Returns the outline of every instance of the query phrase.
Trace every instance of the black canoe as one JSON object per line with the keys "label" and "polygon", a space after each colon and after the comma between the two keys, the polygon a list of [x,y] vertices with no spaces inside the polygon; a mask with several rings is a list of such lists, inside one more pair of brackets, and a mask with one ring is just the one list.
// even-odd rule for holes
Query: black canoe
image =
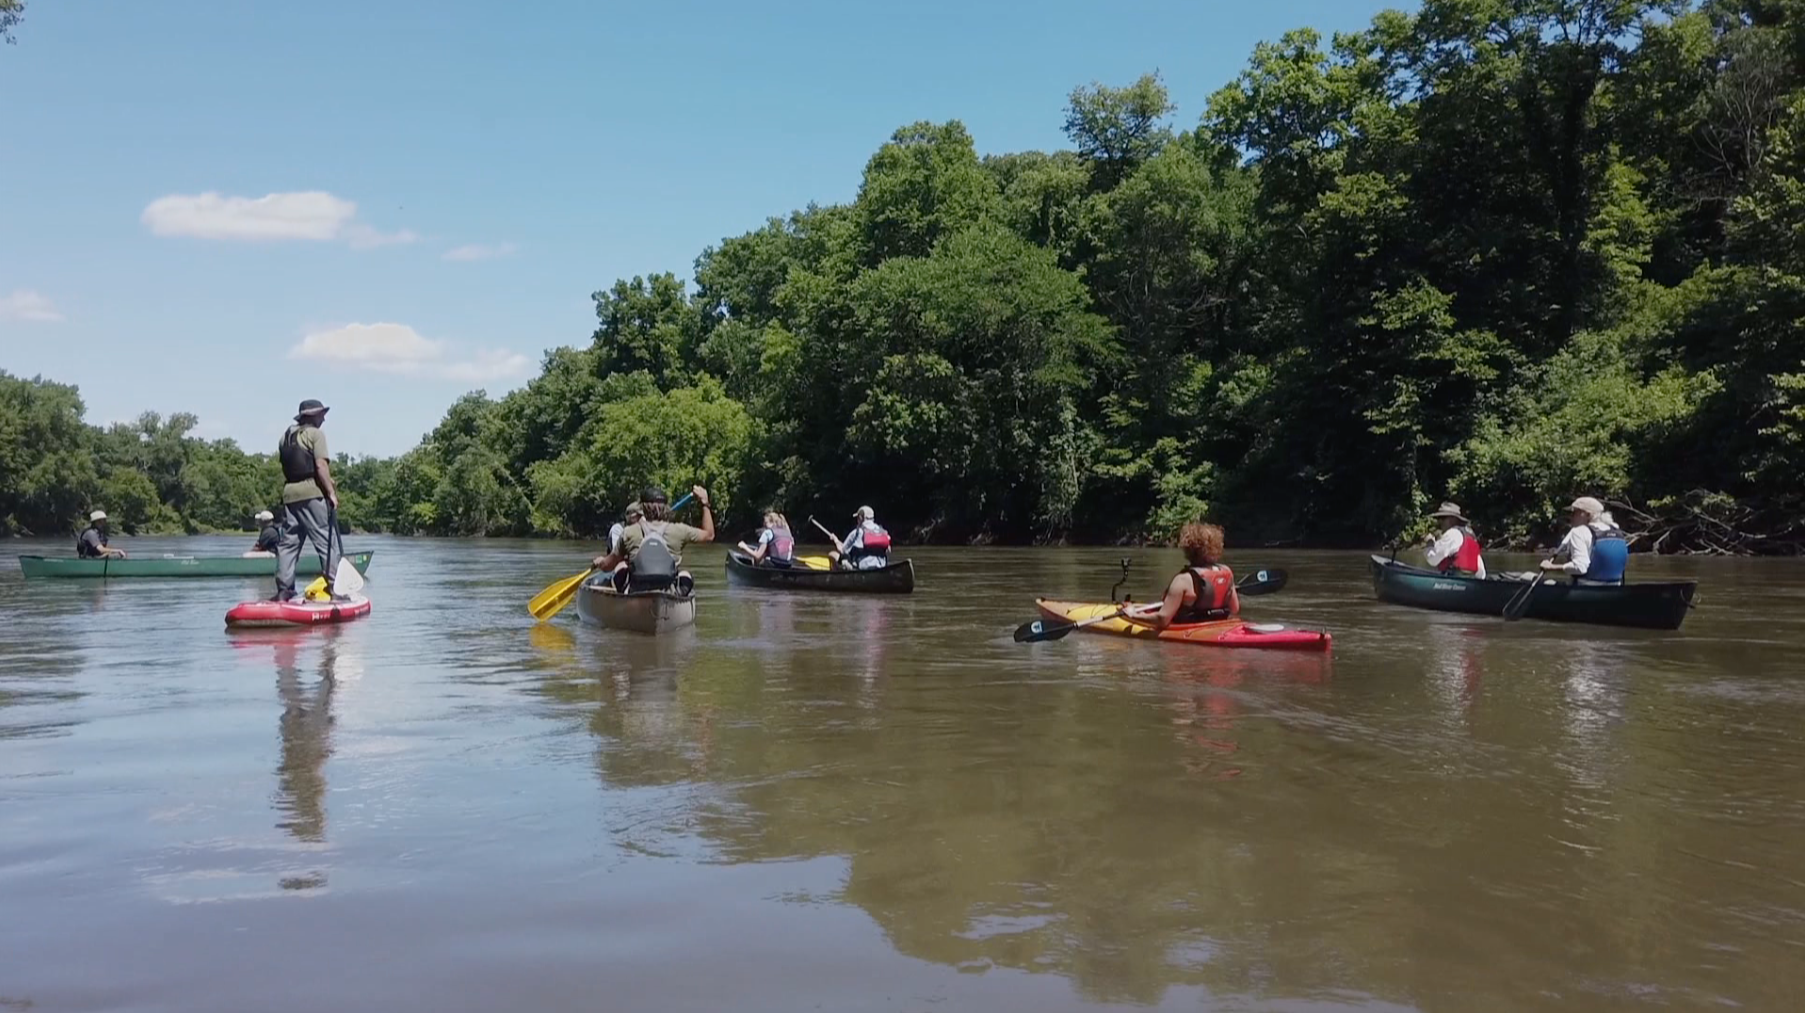
{"label": "black canoe", "polygon": [[729,551],[726,566],[729,580],[737,584],[778,589],[813,590],[843,592],[908,594],[914,589],[914,572],[911,560],[895,561],[880,569],[862,570],[815,570],[798,565],[788,568],[752,564],[749,558],[738,552]]}
{"label": "black canoe", "polygon": [[[1680,628],[1695,594],[1697,582],[1635,583],[1612,586],[1585,586],[1562,580],[1542,584],[1533,594],[1524,616],[1536,619],[1671,630]],[[1457,577],[1401,563],[1372,555],[1371,570],[1375,594],[1381,601],[1434,610],[1500,616],[1511,599],[1525,589],[1521,579]]]}

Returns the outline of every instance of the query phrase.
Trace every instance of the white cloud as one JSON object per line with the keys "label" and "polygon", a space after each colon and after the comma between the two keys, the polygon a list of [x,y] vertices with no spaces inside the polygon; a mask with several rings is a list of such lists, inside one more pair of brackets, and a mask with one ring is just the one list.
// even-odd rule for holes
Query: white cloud
{"label": "white cloud", "polygon": [[342,367],[408,376],[469,382],[483,382],[524,375],[530,371],[534,363],[527,356],[504,350],[476,350],[466,355],[456,355],[448,342],[425,338],[411,327],[396,323],[352,324],[307,334],[289,353],[290,358],[318,361]]}
{"label": "white cloud", "polygon": [[142,213],[141,220],[155,235],[238,241],[344,241],[356,249],[412,242],[419,238],[410,231],[383,233],[356,219],[357,203],[320,191],[272,193],[259,198],[230,197],[211,191],[195,195],[171,194],[152,201]]}
{"label": "white cloud", "polygon": [[441,257],[447,261],[467,262],[493,259],[511,256],[519,250],[514,242],[504,242],[495,245],[475,244],[467,244],[447,250]]}
{"label": "white cloud", "polygon": [[63,314],[57,310],[48,298],[32,290],[18,289],[0,299],[0,319],[13,319],[32,322],[60,322],[64,320]]}

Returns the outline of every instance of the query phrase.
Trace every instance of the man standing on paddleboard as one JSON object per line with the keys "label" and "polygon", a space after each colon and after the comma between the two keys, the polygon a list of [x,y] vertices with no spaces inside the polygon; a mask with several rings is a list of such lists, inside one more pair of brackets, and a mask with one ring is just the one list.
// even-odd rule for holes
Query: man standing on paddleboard
{"label": "man standing on paddleboard", "polygon": [[304,537],[320,557],[331,601],[349,601],[331,586],[338,569],[337,540],[332,537],[338,500],[329,465],[329,449],[321,427],[329,409],[317,399],[302,400],[294,424],[287,428],[279,444],[278,454],[285,480],[280,538],[278,542],[275,602],[295,598],[295,576]]}

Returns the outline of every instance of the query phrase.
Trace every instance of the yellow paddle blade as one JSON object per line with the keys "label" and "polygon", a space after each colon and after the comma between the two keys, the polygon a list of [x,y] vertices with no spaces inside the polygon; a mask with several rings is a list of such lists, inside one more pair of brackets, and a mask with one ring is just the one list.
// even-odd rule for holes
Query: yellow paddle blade
{"label": "yellow paddle blade", "polygon": [[813,570],[832,570],[831,560],[824,556],[797,556],[796,563]]}
{"label": "yellow paddle blade", "polygon": [[574,599],[578,589],[594,570],[590,569],[559,581],[549,586],[529,601],[528,610],[536,619],[543,621],[555,615],[565,607]]}

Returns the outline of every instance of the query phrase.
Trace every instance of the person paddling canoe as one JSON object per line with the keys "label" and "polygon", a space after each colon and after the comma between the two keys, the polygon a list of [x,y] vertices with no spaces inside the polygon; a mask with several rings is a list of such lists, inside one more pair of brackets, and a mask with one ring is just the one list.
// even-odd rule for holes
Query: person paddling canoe
{"label": "person paddling canoe", "polygon": [[875,521],[875,511],[869,506],[861,506],[855,513],[856,527],[843,539],[837,540],[836,549],[829,554],[836,568],[861,570],[868,569],[880,569],[887,565],[891,541],[889,533]]}
{"label": "person paddling canoe", "polygon": [[79,535],[75,546],[78,558],[127,558],[127,552],[109,546],[107,528],[108,519],[105,511],[97,509],[91,512],[88,525]]}
{"label": "person paddling canoe", "polygon": [[1176,624],[1187,624],[1227,619],[1239,614],[1239,600],[1232,571],[1220,562],[1224,549],[1224,532],[1214,524],[1189,523],[1180,532],[1179,546],[1186,556],[1187,566],[1172,578],[1166,589],[1158,612],[1146,619],[1159,631]]}
{"label": "person paddling canoe", "polygon": [[1617,527],[1602,502],[1593,497],[1580,497],[1571,504],[1569,517],[1572,527],[1559,546],[1553,558],[1542,562],[1541,569],[1546,572],[1563,572],[1573,576],[1574,583],[1585,585],[1621,585],[1624,581],[1628,558],[1627,535]]}
{"label": "person paddling canoe", "polygon": [[691,489],[702,510],[702,528],[672,521],[668,496],[661,487],[647,487],[641,497],[642,516],[637,523],[623,528],[618,548],[592,562],[595,569],[610,571],[617,590],[660,590],[676,584],[680,589],[694,586],[688,574],[680,569],[683,549],[691,544],[712,542],[716,537],[708,491],[697,484]]}
{"label": "person paddling canoe", "polygon": [[766,509],[756,547],[741,541],[738,546],[749,558],[754,565],[766,565],[781,568],[791,568],[794,564],[794,538],[786,518],[774,507]]}
{"label": "person paddling canoe", "polygon": [[1462,514],[1458,505],[1451,502],[1444,502],[1431,516],[1441,527],[1440,534],[1428,536],[1425,554],[1429,565],[1443,573],[1455,576],[1468,576],[1485,579],[1487,574],[1479,542],[1470,529],[1470,523]]}
{"label": "person paddling canoe", "polygon": [[338,542],[331,529],[339,502],[329,463],[329,449],[321,427],[329,409],[316,399],[302,400],[293,424],[286,429],[279,443],[278,456],[286,483],[283,490],[283,513],[277,548],[276,592],[273,601],[287,601],[295,597],[295,575],[304,538],[321,558],[328,599],[340,603],[351,599],[336,592],[332,584],[338,568]]}

